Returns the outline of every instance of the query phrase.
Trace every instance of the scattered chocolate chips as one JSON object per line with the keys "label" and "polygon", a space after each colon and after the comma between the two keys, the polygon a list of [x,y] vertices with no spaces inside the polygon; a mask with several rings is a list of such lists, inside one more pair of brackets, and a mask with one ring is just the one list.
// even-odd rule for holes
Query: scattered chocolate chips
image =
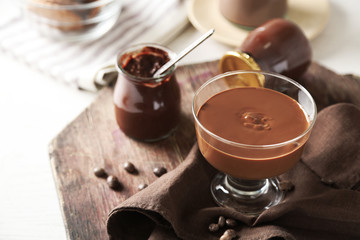
{"label": "scattered chocolate chips", "polygon": [[97,168],[93,168],[95,169],[93,170],[96,177],[102,178],[106,178],[107,176],[107,175],[106,171],[102,168],[101,168],[95,167]]}
{"label": "scattered chocolate chips", "polygon": [[121,186],[121,184],[117,177],[111,175],[107,177],[107,183],[110,188],[114,190],[120,190]]}
{"label": "scattered chocolate chips", "polygon": [[121,188],[121,184],[117,177],[110,175],[108,175],[104,169],[105,168],[100,168],[96,167],[95,169],[94,167],[94,173],[96,177],[102,178],[106,178],[107,183],[110,188],[114,190],[120,190]]}
{"label": "scattered chocolate chips", "polygon": [[229,227],[236,227],[238,224],[236,220],[229,218],[227,219],[226,220],[226,225]]}
{"label": "scattered chocolate chips", "polygon": [[[105,170],[104,168],[96,167],[93,170],[93,171],[96,177],[102,178],[106,179],[108,186],[112,189],[116,191],[120,191],[123,187],[122,183],[121,183],[117,177],[113,175],[109,175]],[[132,162],[128,161],[127,161],[123,163],[123,168],[129,173],[133,174],[137,174],[138,172],[137,168],[135,166]],[[153,173],[158,177],[160,177],[166,173],[167,173],[167,169],[164,167],[156,167],[153,169]],[[140,191],[148,187],[148,184],[144,183],[140,183],[137,188]]]}
{"label": "scattered chocolate chips", "polygon": [[231,240],[235,238],[236,236],[237,238],[237,234],[235,230],[233,229],[227,229],[220,238],[219,240]]}
{"label": "scattered chocolate chips", "polygon": [[214,223],[211,223],[208,228],[210,232],[217,232],[219,229],[220,228],[218,224]]}
{"label": "scattered chocolate chips", "polygon": [[220,216],[219,215],[218,224],[220,228],[224,226],[226,221],[224,216]]}
{"label": "scattered chocolate chips", "polygon": [[233,229],[232,228],[237,226],[238,224],[238,222],[234,219],[230,218],[226,218],[223,216],[219,216],[217,223],[211,223],[208,228],[209,232],[216,233],[214,232],[218,232],[221,228],[225,227],[225,229],[227,229],[220,238],[220,240],[231,240],[238,236],[237,235],[236,231]]}
{"label": "scattered chocolate chips", "polygon": [[135,168],[134,164],[128,161],[126,161],[123,165],[124,169],[129,173],[134,173],[136,172],[136,168]]}
{"label": "scattered chocolate chips", "polygon": [[167,173],[167,169],[163,167],[156,167],[153,169],[153,173],[158,177],[160,177],[164,174]]}
{"label": "scattered chocolate chips", "polygon": [[138,190],[140,191],[146,188],[148,185],[144,183],[138,185]]}

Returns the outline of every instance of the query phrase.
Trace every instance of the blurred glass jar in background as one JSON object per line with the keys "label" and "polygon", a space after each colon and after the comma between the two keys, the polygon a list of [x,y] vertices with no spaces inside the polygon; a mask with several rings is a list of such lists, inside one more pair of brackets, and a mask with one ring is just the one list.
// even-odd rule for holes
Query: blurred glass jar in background
{"label": "blurred glass jar in background", "polygon": [[240,25],[244,27],[257,27],[262,24],[271,19],[276,18],[280,18],[284,17],[287,11],[287,0],[219,0],[219,9],[223,16],[227,19],[232,22]]}
{"label": "blurred glass jar in background", "polygon": [[43,36],[49,37],[57,40],[82,41],[93,40],[102,36],[106,33],[113,27],[119,16],[121,9],[121,0],[19,0],[21,4],[22,9],[25,16],[30,22]]}

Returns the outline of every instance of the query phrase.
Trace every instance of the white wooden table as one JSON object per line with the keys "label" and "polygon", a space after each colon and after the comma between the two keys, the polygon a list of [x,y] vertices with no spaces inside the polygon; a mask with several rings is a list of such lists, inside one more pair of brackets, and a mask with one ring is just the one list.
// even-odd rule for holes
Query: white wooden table
{"label": "white wooden table", "polygon": [[[0,240],[18,240],[67,239],[48,157],[48,143],[53,138],[88,105],[94,100],[97,94],[76,90],[39,73],[0,51],[0,195]],[[360,0],[330,0],[331,6],[331,15],[327,26],[323,33],[311,42],[314,54],[312,58],[327,67],[339,73],[354,73],[360,76],[360,13]],[[220,58],[224,52],[233,48],[217,42],[210,38],[203,44],[182,60],[182,64],[192,63],[212,60]],[[177,39],[170,43],[168,47],[177,53],[192,41],[202,34],[190,25]],[[0,16],[6,13],[7,0],[0,0]]]}

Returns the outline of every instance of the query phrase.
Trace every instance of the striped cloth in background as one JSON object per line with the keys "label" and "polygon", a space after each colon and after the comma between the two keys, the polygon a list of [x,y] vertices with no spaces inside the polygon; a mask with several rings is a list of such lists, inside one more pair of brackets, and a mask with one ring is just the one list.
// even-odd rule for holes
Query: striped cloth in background
{"label": "striped cloth in background", "polygon": [[118,50],[126,46],[141,43],[157,43],[165,45],[184,29],[188,22],[186,12],[184,0],[128,0],[123,3],[122,11],[118,20],[113,29],[104,36],[96,41],[79,43],[63,42],[56,41],[40,36],[23,17],[20,11],[5,20],[0,21],[0,50],[13,56],[20,61],[25,63],[31,67],[58,80],[82,89],[91,90],[95,90],[93,83],[94,74],[103,66],[115,62],[115,56]]}

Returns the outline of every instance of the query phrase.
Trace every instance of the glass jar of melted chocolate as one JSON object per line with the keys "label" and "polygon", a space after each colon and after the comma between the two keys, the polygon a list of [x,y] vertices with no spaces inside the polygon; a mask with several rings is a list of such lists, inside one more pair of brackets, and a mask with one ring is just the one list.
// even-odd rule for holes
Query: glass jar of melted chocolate
{"label": "glass jar of melted chocolate", "polygon": [[175,66],[170,69],[158,77],[153,77],[154,73],[163,65],[176,55],[168,49],[158,45],[150,44],[142,44],[127,48],[119,52],[117,56],[117,68],[119,73],[114,92],[115,115],[117,123],[122,131],[128,136],[134,139],[142,141],[151,142],[163,139],[169,136],[175,129],[179,123],[181,111],[181,99],[180,90],[174,73]]}

